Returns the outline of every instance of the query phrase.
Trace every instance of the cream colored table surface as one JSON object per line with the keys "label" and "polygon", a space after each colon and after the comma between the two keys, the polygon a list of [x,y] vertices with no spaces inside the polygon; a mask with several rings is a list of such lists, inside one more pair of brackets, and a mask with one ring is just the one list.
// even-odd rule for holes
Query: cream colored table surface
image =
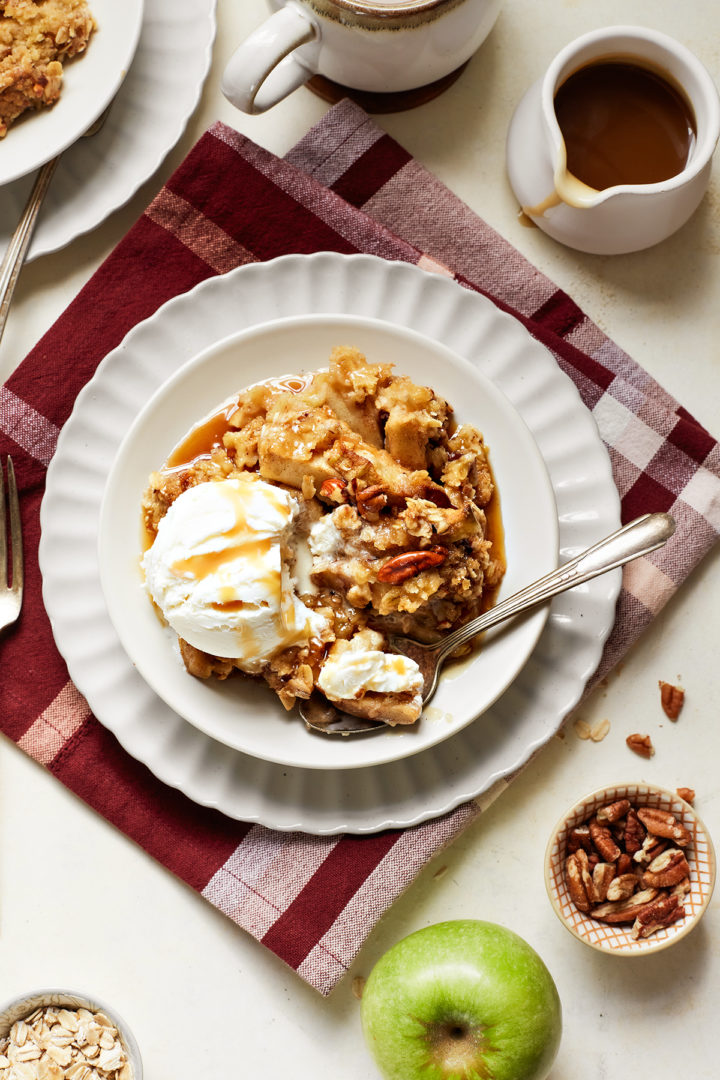
{"label": "cream colored table surface", "polygon": [[[543,956],[557,983],[564,1008],[564,1037],[551,1080],[655,1080],[716,1078],[715,1031],[719,1003],[720,892],[697,930],[680,944],[654,957],[631,960],[605,957],[577,943],[556,920],[545,894],[541,862],[548,832],[563,809],[586,791],[607,782],[635,778],[697,789],[697,808],[720,843],[720,662],[720,561],[711,555],[617,672],[581,711],[590,724],[608,717],[611,731],[601,744],[578,740],[571,725],[543,751],[497,803],[417,880],[370,937],[346,981],[325,1001],[275,958],[88,809],[7,741],[0,741],[0,999],[41,985],[63,985],[95,992],[124,1013],[139,1039],[149,1080],[195,1080],[235,1076],[372,1078],[378,1075],[363,1045],[351,977],[366,974],[385,949],[412,930],[446,918],[475,917],[501,922],[523,935]],[[720,433],[720,167],[700,211],[679,234],[647,253],[611,258],[580,255],[521,225],[504,170],[504,138],[513,109],[525,89],[568,40],[592,28],[626,21],[653,26],[683,39],[720,81],[720,11],[715,0],[602,0],[507,0],[495,30],[452,89],[416,111],[378,118],[382,125],[555,281],[715,434]],[[220,117],[274,152],[284,153],[328,108],[305,88],[261,118],[237,113],[219,94],[221,72],[234,46],[265,17],[265,0],[219,0],[217,42],[202,101],[178,147],[134,199],[93,233],[25,267],[0,352],[3,379],[65,308],[207,126]],[[659,678],[684,684],[687,703],[678,724],[669,724],[658,707]],[[625,735],[649,730],[658,751],[649,763],[636,757],[625,747]]]}

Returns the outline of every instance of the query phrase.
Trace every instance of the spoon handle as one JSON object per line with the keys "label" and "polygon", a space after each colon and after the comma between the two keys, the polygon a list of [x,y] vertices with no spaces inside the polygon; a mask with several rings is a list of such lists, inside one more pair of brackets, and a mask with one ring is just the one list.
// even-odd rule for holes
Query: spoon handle
{"label": "spoon handle", "polygon": [[653,513],[641,516],[571,559],[560,567],[521,590],[452,634],[435,648],[439,659],[482,632],[514,615],[521,613],[544,602],[558,594],[655,550],[665,544],[675,531],[675,522],[668,513]]}

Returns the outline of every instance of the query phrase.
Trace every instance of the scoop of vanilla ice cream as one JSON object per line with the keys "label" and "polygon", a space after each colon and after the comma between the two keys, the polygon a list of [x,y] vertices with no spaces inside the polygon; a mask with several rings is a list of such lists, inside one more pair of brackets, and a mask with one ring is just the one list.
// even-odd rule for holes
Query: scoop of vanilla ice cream
{"label": "scoop of vanilla ice cream", "polygon": [[423,678],[417,663],[404,655],[383,652],[379,647],[383,640],[381,635],[371,630],[362,630],[348,640],[338,640],[333,644],[323,665],[317,682],[319,688],[329,700],[351,700],[366,692],[399,693],[408,692],[419,697],[423,687]]}
{"label": "scoop of vanilla ice cream", "polygon": [[326,618],[310,610],[296,595],[293,581],[283,559],[282,546],[286,543],[299,507],[293,495],[248,473],[233,479],[200,483],[184,491],[172,504],[158,526],[156,538],[142,560],[147,589],[172,629],[192,646],[213,655],[240,660],[239,666],[249,672],[258,671],[266,660],[281,649],[305,642],[326,628]]}

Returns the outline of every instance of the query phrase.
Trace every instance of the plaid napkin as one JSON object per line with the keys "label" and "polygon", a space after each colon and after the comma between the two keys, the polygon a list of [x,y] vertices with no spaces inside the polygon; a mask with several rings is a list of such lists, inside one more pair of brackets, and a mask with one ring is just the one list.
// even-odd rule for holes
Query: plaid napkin
{"label": "plaid napkin", "polygon": [[0,640],[0,726],[5,734],[90,805],[280,957],[321,993],[330,993],[373,926],[429,859],[465,827],[506,784],[441,819],[411,829],[366,836],[319,837],[281,833],[231,820],[166,787],[119,746],[69,680],[42,607],[37,556],[40,508],[46,469],[75,398],[104,355],[135,325],[172,297],[238,265],[292,252],[367,252],[448,274],[491,297],[548,347],[577,386],[609,449],[625,521],[648,509],[671,511],[680,528],[667,548],[626,568],[617,624],[595,678],[601,677],[623,654],[712,545],[720,528],[720,452],[717,441],[595,326],[572,301],[486,225],[351,102],[341,102],[282,161],[221,123],[205,134],[133,228],[0,392],[0,454],[13,453],[21,489],[28,588],[21,621]]}

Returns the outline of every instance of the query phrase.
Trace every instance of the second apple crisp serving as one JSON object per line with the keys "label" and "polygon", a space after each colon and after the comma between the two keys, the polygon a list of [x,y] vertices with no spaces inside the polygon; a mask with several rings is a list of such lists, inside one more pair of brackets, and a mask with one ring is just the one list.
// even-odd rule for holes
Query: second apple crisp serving
{"label": "second apple crisp serving", "polygon": [[85,0],[0,0],[0,137],[5,136],[9,127],[22,113],[54,104],[60,96],[64,62],[83,53],[97,25]]}
{"label": "second apple crisp serving", "polygon": [[451,406],[431,390],[393,372],[391,364],[373,364],[352,347],[334,349],[328,370],[265,381],[246,390],[192,430],[151,478],[142,505],[149,546],[143,561],[149,593],[177,635],[186,670],[197,677],[224,679],[236,673],[263,678],[288,709],[317,691],[349,713],[396,724],[415,723],[422,709],[422,680],[415,662],[387,651],[387,633],[400,633],[428,642],[479,615],[491,603],[505,570],[501,527],[494,482],[481,432],[471,425],[455,425]]}

